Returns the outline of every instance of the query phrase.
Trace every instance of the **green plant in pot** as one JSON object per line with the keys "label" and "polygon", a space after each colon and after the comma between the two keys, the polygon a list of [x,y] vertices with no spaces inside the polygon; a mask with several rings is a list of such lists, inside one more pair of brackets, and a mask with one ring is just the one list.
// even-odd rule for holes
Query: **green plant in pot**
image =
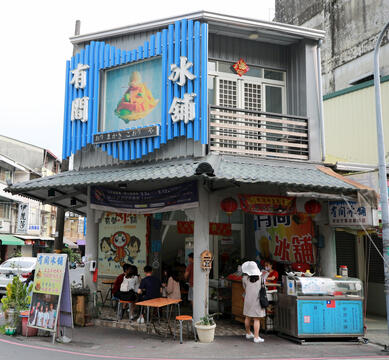
{"label": "green plant in pot", "polygon": [[203,343],[209,343],[213,342],[215,332],[216,324],[214,320],[214,317],[220,313],[215,313],[213,314],[208,314],[201,318],[200,317],[200,321],[195,324],[199,341]]}
{"label": "green plant in pot", "polygon": [[7,285],[6,290],[6,295],[1,300],[3,305],[2,309],[7,315],[8,321],[8,325],[6,328],[6,333],[10,335],[14,334],[20,322],[19,313],[24,310],[28,310],[31,301],[31,297],[29,295],[32,289],[32,284],[28,287],[20,280],[18,276],[15,276],[12,281],[12,282]]}

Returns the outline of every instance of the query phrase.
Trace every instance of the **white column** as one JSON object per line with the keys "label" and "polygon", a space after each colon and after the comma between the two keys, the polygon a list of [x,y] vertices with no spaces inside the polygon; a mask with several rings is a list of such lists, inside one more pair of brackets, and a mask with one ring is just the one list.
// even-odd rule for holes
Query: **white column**
{"label": "white column", "polygon": [[97,283],[93,282],[93,272],[90,271],[90,262],[95,260],[97,265],[98,255],[98,223],[95,222],[95,211],[90,208],[90,187],[88,187],[87,206],[87,221],[86,242],[85,251],[86,261],[85,270],[85,284],[88,286],[92,293],[97,290]]}
{"label": "white column", "polygon": [[203,187],[200,182],[198,186],[199,192],[199,207],[195,210],[194,225],[194,287],[193,291],[194,295],[193,302],[193,317],[196,322],[208,312],[208,307],[205,309],[205,304],[206,296],[208,296],[208,289],[206,289],[206,274],[200,267],[200,254],[205,250],[209,250],[209,195]]}
{"label": "white column", "polygon": [[327,225],[320,225],[319,229],[320,233],[324,236],[324,248],[320,249],[321,275],[321,276],[326,277],[333,277],[337,274],[336,261],[336,250],[335,229]]}

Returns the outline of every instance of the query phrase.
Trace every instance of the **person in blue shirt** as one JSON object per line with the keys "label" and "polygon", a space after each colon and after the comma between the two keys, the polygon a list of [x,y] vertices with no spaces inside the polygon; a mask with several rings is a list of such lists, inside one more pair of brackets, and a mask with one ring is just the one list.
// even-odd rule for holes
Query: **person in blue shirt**
{"label": "person in blue shirt", "polygon": [[[144,267],[145,277],[141,281],[139,286],[138,293],[140,296],[140,301],[151,300],[149,299],[159,298],[161,295],[161,284],[160,280],[156,277],[152,275],[152,267],[148,265]],[[141,314],[136,322],[140,323],[144,323],[143,313]]]}

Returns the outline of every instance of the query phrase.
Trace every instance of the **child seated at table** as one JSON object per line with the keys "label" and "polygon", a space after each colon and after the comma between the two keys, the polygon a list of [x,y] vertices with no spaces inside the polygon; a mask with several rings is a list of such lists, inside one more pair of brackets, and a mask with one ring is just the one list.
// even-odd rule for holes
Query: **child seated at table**
{"label": "child seated at table", "polygon": [[[138,293],[140,296],[139,301],[143,301],[161,297],[160,296],[161,292],[161,284],[160,280],[156,277],[152,275],[152,267],[147,264],[144,268],[145,277],[141,281],[139,286]],[[137,321],[139,323],[144,323],[143,313],[142,315],[141,313]]]}

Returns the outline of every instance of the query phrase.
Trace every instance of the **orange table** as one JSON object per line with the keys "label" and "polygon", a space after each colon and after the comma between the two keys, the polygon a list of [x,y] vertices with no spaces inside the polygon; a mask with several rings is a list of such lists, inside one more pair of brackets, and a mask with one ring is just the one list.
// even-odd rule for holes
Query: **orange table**
{"label": "orange table", "polygon": [[[135,303],[139,306],[143,306],[147,308],[147,315],[146,319],[147,333],[149,330],[150,323],[152,323],[156,332],[158,332],[155,326],[155,324],[152,320],[153,316],[150,317],[150,308],[158,308],[158,320],[159,318],[159,309],[163,307],[167,307],[166,318],[167,322],[167,326],[172,334],[170,323],[171,307],[173,305],[177,305],[178,315],[180,315],[180,305],[181,299],[158,298],[153,299],[147,300]],[[167,332],[166,335],[167,337]]]}

